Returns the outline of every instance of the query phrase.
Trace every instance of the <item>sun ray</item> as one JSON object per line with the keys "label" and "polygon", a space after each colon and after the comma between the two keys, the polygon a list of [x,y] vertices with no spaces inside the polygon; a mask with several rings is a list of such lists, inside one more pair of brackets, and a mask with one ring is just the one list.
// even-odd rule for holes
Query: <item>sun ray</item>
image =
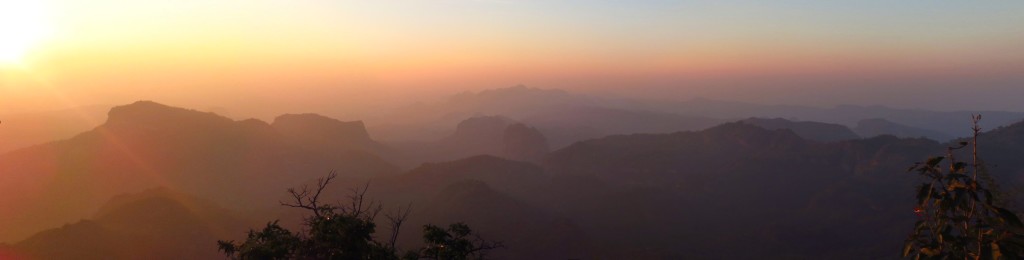
{"label": "sun ray", "polygon": [[52,34],[53,30],[48,18],[47,9],[43,1],[0,0],[0,64],[19,65],[23,63],[26,55]]}

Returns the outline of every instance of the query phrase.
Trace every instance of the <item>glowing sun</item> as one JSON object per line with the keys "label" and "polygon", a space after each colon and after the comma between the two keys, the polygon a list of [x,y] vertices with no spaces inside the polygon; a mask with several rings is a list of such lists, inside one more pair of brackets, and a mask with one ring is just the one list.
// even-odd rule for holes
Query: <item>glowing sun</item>
{"label": "glowing sun", "polygon": [[49,23],[44,4],[40,1],[26,0],[0,0],[0,64],[17,64],[22,63],[25,56],[44,39],[50,35],[51,31],[51,27]]}

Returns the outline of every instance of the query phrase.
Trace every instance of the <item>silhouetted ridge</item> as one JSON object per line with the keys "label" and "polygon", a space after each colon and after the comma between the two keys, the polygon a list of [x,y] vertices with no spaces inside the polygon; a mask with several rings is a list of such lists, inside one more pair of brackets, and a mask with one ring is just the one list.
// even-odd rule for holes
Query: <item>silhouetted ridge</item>
{"label": "silhouetted ridge", "polygon": [[481,99],[500,102],[525,101],[535,102],[542,101],[551,101],[572,98],[571,94],[563,90],[557,89],[545,89],[528,87],[523,85],[519,85],[510,87],[484,90],[477,93],[466,92],[452,97],[453,100],[470,100]]}
{"label": "silhouetted ridge", "polygon": [[816,122],[806,121],[792,121],[780,118],[769,119],[761,118],[750,118],[742,121],[754,125],[770,130],[783,129],[790,129],[796,134],[806,139],[824,142],[830,142],[842,140],[857,139],[860,137],[847,127],[842,125]]}
{"label": "silhouetted ridge", "polygon": [[795,154],[803,153],[811,143],[807,142],[788,129],[768,130],[742,122],[735,122],[721,125],[701,131],[693,132],[679,132],[671,134],[646,134],[620,135],[580,142],[551,153],[545,160],[545,169],[554,174],[582,175],[595,176],[615,184],[634,185],[644,185],[658,183],[662,185],[679,181],[689,174],[711,174],[706,171],[680,172],[680,169],[691,169],[698,166],[711,168],[722,167],[715,170],[720,171],[739,166],[739,162],[746,160],[742,165],[753,165],[761,163],[784,163]]}
{"label": "silhouetted ridge", "polygon": [[174,128],[187,127],[187,124],[228,124],[234,122],[231,119],[208,112],[204,112],[188,109],[173,107],[150,101],[138,101],[131,104],[111,108],[108,114],[108,119],[104,126],[113,127],[127,126],[144,127],[165,127]]}
{"label": "silhouetted ridge", "polygon": [[356,121],[346,122],[316,114],[287,114],[276,117],[271,125],[285,133],[300,133],[308,135],[315,135],[319,137],[330,138],[340,138],[362,140],[369,140],[370,137],[362,121]]}
{"label": "silhouetted ridge", "polygon": [[853,130],[863,137],[872,137],[882,135],[892,135],[897,137],[914,138],[923,137],[942,142],[948,141],[954,137],[940,132],[900,124],[881,118],[875,118],[873,119],[866,119],[858,121]]}
{"label": "silhouetted ridge", "polygon": [[[242,206],[262,205],[268,200],[275,200],[284,189],[334,170],[342,177],[361,179],[398,172],[397,168],[367,150],[327,143],[311,148],[285,135],[265,122],[253,119],[236,121],[210,113],[172,107],[149,101],[142,101],[111,109],[107,123],[69,139],[23,149],[16,153],[0,155],[0,172],[19,172],[17,176],[0,175],[0,210],[0,241],[20,240],[41,229],[91,216],[113,195],[161,186],[214,200],[227,205]],[[15,194],[33,198],[35,203],[59,205],[51,207],[41,207],[21,202]],[[359,127],[360,138],[365,140],[366,132]]]}
{"label": "silhouetted ridge", "polygon": [[[1014,180],[1011,182],[1002,184],[1005,189],[1010,190],[1014,190],[1019,189],[1024,181],[1024,160],[1021,160],[1021,155],[1024,155],[1024,120],[1023,121],[989,130],[980,134],[978,141],[980,151],[978,155],[983,162],[987,164],[990,174],[994,176],[996,180]],[[1017,201],[1024,201],[1024,193],[1016,192],[1011,192],[1011,194],[1015,194]],[[965,138],[951,141],[948,145],[953,146],[960,141],[970,141]],[[959,158],[972,158],[967,149]]]}
{"label": "silhouetted ridge", "polygon": [[403,151],[409,160],[402,163],[408,167],[418,165],[424,162],[437,162],[454,160],[479,155],[490,155],[519,161],[538,162],[549,152],[547,137],[534,127],[518,122],[503,116],[476,116],[465,119],[458,123],[455,132],[435,142],[415,142],[394,144],[395,150]]}
{"label": "silhouetted ridge", "polygon": [[517,86],[517,87],[488,90],[477,92],[466,92],[452,97],[442,102],[414,106],[401,109],[386,116],[394,124],[370,126],[374,133],[386,140],[436,140],[446,132],[452,124],[477,115],[501,115],[536,128],[543,133],[552,148],[564,147],[576,141],[616,134],[649,133],[665,133],[678,131],[703,129],[723,122],[723,120],[692,115],[684,116],[674,112],[658,111],[656,106],[650,106],[643,102],[621,99],[608,99],[575,94],[555,89],[540,89]]}
{"label": "silhouetted ridge", "polygon": [[15,245],[16,249],[42,259],[208,259],[217,257],[216,246],[208,241],[232,238],[250,226],[249,222],[227,214],[225,210],[210,203],[202,203],[185,195],[161,188],[150,190],[135,194],[119,195],[104,207],[103,211],[93,220],[85,220],[59,228],[41,232]]}
{"label": "silhouetted ridge", "polygon": [[492,179],[495,183],[502,182],[525,180],[536,180],[543,177],[541,168],[533,164],[509,160],[493,156],[485,155],[480,155],[449,162],[435,163],[426,163],[410,171],[402,176],[403,179],[418,179],[424,182],[469,178],[476,179],[485,180]]}
{"label": "silhouetted ridge", "polygon": [[407,199],[420,199],[424,196],[432,196],[448,185],[457,182],[468,180],[482,181],[501,191],[522,190],[523,187],[538,186],[546,177],[541,168],[534,164],[510,160],[488,155],[479,155],[449,162],[431,163],[425,163],[404,174],[395,176],[382,180],[379,189],[385,195],[399,197],[407,197]]}
{"label": "silhouetted ridge", "polygon": [[504,150],[503,155],[510,159],[533,162],[540,162],[550,149],[546,138],[541,132],[534,128],[521,123],[517,123],[508,126],[504,131],[503,144],[504,142]]}
{"label": "silhouetted ridge", "polygon": [[483,181],[465,180],[446,186],[425,208],[422,214],[427,223],[450,223],[454,221],[464,221],[489,238],[502,241],[509,245],[513,245],[518,249],[502,252],[503,258],[512,259],[578,259],[584,256],[588,246],[586,237],[577,225],[561,216],[523,202],[496,190]]}
{"label": "silhouetted ridge", "polygon": [[158,187],[156,188],[148,189],[138,193],[133,193],[119,194],[112,197],[107,203],[100,207],[95,216],[97,217],[101,217],[112,214],[112,211],[122,209],[128,204],[147,199],[160,197],[163,198],[170,198],[184,196],[183,194],[178,194],[165,187]]}
{"label": "silhouetted ridge", "polygon": [[371,151],[378,152],[379,150],[378,144],[371,139],[362,121],[356,121],[346,122],[316,114],[287,114],[276,117],[271,126],[279,131],[291,139],[299,142],[304,145],[313,146],[338,146],[352,148],[359,148]]}
{"label": "silhouetted ridge", "polygon": [[[891,249],[872,246],[900,243],[905,237],[905,227],[914,220],[906,217],[913,201],[893,199],[905,195],[917,183],[913,174],[905,173],[906,167],[941,150],[944,146],[929,139],[901,139],[891,136],[824,143],[804,140],[788,129],[769,130],[746,123],[738,122],[720,125],[703,131],[666,134],[620,135],[580,142],[553,152],[545,159],[544,168],[557,179],[595,179],[608,185],[588,197],[580,195],[552,197],[572,199],[555,204],[589,230],[605,230],[600,236],[618,246],[624,244],[641,248],[661,248],[665,252],[631,251],[622,257],[650,254],[670,259],[683,258],[703,258],[750,259],[771,256],[799,258],[877,258],[894,255]],[[727,251],[721,241],[749,245],[745,251]],[[563,182],[555,191],[571,189],[576,184]],[[836,248],[864,248],[853,254]],[[809,243],[827,239],[838,244]]]}
{"label": "silhouetted ridge", "polygon": [[236,121],[213,113],[173,107],[150,101],[139,101],[132,104],[112,108],[108,114],[107,122],[99,127],[100,132],[106,133],[108,138],[115,137],[125,142],[136,140],[150,142],[168,142],[173,145],[195,145],[234,144],[256,140],[266,140],[277,139],[279,134],[265,122],[254,119]]}
{"label": "silhouetted ridge", "polygon": [[505,117],[499,116],[479,116],[465,119],[457,125],[455,133],[449,139],[456,142],[476,144],[494,142],[500,142],[504,131],[508,126],[514,123],[514,121]]}
{"label": "silhouetted ridge", "polygon": [[503,196],[493,190],[484,182],[476,180],[464,180],[451,184],[445,188],[438,194],[437,199],[442,202],[464,200],[491,200],[487,197],[494,197]]}
{"label": "silhouetted ridge", "polygon": [[104,214],[99,216],[99,221],[115,225],[125,225],[129,226],[142,225],[158,225],[174,227],[189,226],[193,225],[201,227],[202,223],[194,213],[180,202],[171,198],[162,196],[155,196],[132,201],[111,209]]}
{"label": "silhouetted ridge", "polygon": [[121,194],[113,197],[96,212],[95,219],[106,222],[112,225],[127,225],[133,223],[141,225],[151,222],[155,219],[168,219],[165,221],[174,221],[175,215],[191,218],[196,224],[204,226],[217,235],[226,235],[235,230],[242,230],[252,224],[245,221],[240,221],[240,216],[225,209],[213,202],[186,194],[174,191],[165,187],[161,187],[130,194]]}
{"label": "silhouetted ridge", "polygon": [[1015,145],[1020,144],[1024,144],[1024,121],[1020,121],[1009,125],[999,127],[986,132],[981,136],[992,137],[997,137],[1003,140]]}
{"label": "silhouetted ridge", "polygon": [[27,255],[37,259],[124,259],[128,257],[124,249],[129,246],[124,242],[129,239],[122,234],[117,234],[96,221],[83,220],[76,223],[63,225],[63,227],[42,231],[14,245],[13,249],[23,255]]}
{"label": "silhouetted ridge", "polygon": [[[751,124],[740,122],[734,123],[727,123],[701,131],[694,132],[706,137],[717,138],[719,139],[705,139],[706,143],[714,145],[719,144],[715,141],[727,141],[733,144],[748,148],[768,149],[789,148],[805,145],[807,141],[790,129],[773,129],[771,130]],[[682,132],[674,135],[684,135],[689,132]]]}
{"label": "silhouetted ridge", "polygon": [[[445,119],[443,131],[426,142],[394,143],[394,158],[410,157],[407,171],[401,173],[369,151],[382,146],[373,140],[360,121],[346,122],[315,114],[283,114],[271,124],[255,119],[236,121],[213,114],[142,101],[113,109],[108,123],[72,138],[0,155],[0,241],[17,244],[0,244],[0,260],[7,250],[34,259],[220,259],[214,241],[244,238],[245,230],[279,218],[285,226],[301,223],[300,209],[278,206],[277,202],[288,199],[285,189],[312,183],[332,169],[339,175],[323,195],[323,201],[346,204],[353,188],[368,187],[366,198],[383,203],[383,214],[405,206],[412,211],[397,244],[400,249],[418,248],[423,242],[421,226],[466,222],[485,238],[504,241],[509,247],[492,252],[497,259],[893,259],[915,219],[913,193],[921,178],[905,169],[958,143],[920,138],[903,138],[888,134],[843,140],[850,130],[839,125],[755,118],[703,128],[687,128],[710,122],[652,110],[586,106],[579,96],[573,106],[533,110],[542,106],[500,107],[512,103],[480,102],[480,107],[531,112],[515,114],[484,112],[472,106],[438,109]],[[1024,121],[983,132],[979,138],[981,159],[990,166],[991,175],[1009,192],[1021,185],[1024,172]],[[542,90],[517,87],[470,95],[559,96]],[[547,143],[582,140],[549,153]],[[959,160],[970,158],[969,148],[954,152]],[[377,234],[386,234],[388,228],[378,219]],[[242,214],[219,207],[217,203],[246,211]],[[843,120],[861,120],[857,112]],[[408,131],[424,131],[411,124]]]}

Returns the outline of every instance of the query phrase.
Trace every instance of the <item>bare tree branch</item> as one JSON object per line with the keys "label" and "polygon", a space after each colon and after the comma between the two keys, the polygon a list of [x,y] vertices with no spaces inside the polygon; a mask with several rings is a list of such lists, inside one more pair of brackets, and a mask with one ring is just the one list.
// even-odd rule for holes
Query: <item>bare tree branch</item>
{"label": "bare tree branch", "polygon": [[337,208],[342,214],[371,221],[376,218],[383,209],[383,204],[379,201],[367,199],[367,195],[369,184],[367,183],[361,188],[356,188],[350,189],[349,201],[347,206],[343,207]]}
{"label": "bare tree branch", "polygon": [[320,196],[326,188],[337,176],[337,172],[332,170],[326,177],[318,178],[317,185],[315,193],[312,193],[308,185],[303,185],[300,191],[293,188],[287,190],[294,201],[293,203],[280,202],[281,205],[296,208],[308,209],[313,212],[314,216],[321,217],[321,213],[330,206],[322,206],[319,204]]}
{"label": "bare tree branch", "polygon": [[402,225],[408,217],[411,211],[411,203],[404,208],[398,208],[396,212],[391,212],[385,213],[385,217],[388,219],[391,230],[391,235],[389,241],[389,248],[394,251],[396,247],[396,242]]}
{"label": "bare tree branch", "polygon": [[483,259],[486,252],[494,249],[503,248],[504,246],[503,242],[499,241],[488,241],[484,239],[478,234],[474,234],[474,241],[472,244],[476,246],[472,248],[467,252],[471,255],[476,255]]}

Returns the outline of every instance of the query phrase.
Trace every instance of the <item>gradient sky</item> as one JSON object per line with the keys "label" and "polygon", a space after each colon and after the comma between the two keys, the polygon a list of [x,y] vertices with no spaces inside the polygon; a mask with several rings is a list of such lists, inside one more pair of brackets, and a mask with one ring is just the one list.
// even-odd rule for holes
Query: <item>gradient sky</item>
{"label": "gradient sky", "polygon": [[[298,0],[95,0],[91,1],[43,0],[41,22],[48,31],[16,64],[0,65],[0,109],[11,111],[95,104],[119,104],[146,99],[202,109],[219,105],[250,115],[299,111],[345,110],[354,115],[375,109],[368,105],[520,84],[544,88],[557,88],[637,98],[685,98],[702,97],[753,102],[828,106],[846,103],[932,109],[998,109],[1024,111],[1024,28],[1024,1],[948,2],[926,1],[660,1],[504,0],[400,0],[396,1]],[[0,26],[0,36],[13,29],[19,26]]]}

